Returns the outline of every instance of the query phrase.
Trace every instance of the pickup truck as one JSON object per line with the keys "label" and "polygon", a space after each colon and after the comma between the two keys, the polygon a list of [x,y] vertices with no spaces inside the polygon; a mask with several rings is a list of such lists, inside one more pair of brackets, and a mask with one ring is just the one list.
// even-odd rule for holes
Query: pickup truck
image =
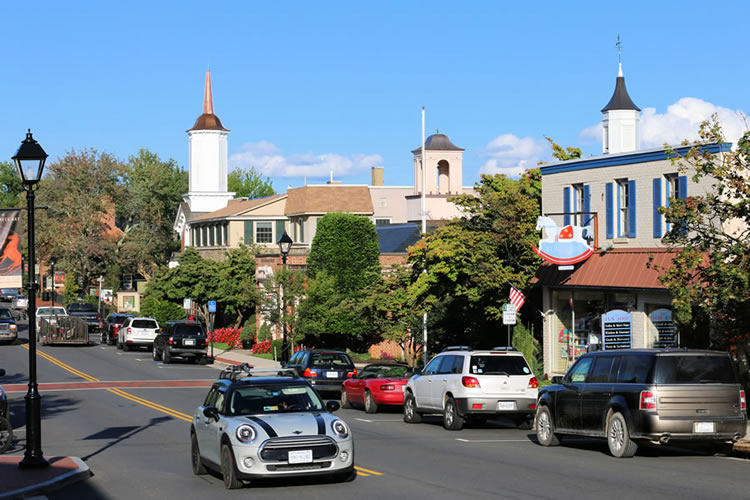
{"label": "pickup truck", "polygon": [[95,306],[91,304],[82,302],[80,303],[72,303],[67,306],[67,312],[70,317],[79,317],[87,321],[89,333],[102,333],[102,326],[101,317]]}

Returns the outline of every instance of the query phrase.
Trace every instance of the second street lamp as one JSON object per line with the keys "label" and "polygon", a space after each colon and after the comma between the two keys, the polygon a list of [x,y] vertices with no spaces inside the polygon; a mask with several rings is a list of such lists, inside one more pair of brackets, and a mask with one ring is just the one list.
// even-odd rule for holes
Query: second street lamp
{"label": "second street lamp", "polygon": [[[289,359],[288,352],[287,334],[286,315],[286,302],[283,291],[283,284],[281,279],[279,283],[280,291],[280,300],[282,308],[281,320],[282,322],[282,347],[281,360],[286,363]],[[286,270],[288,254],[289,254],[293,241],[286,231],[284,231],[283,235],[279,238],[278,243],[282,259],[283,269]]]}
{"label": "second street lamp", "polygon": [[29,366],[29,377],[28,390],[25,397],[26,441],[24,457],[19,464],[19,468],[41,468],[49,465],[41,450],[41,397],[38,391],[36,361],[36,290],[38,286],[35,282],[35,246],[34,209],[35,187],[41,179],[47,155],[42,148],[33,138],[30,129],[13,159],[21,177],[23,187],[27,195],[28,245],[28,306]]}

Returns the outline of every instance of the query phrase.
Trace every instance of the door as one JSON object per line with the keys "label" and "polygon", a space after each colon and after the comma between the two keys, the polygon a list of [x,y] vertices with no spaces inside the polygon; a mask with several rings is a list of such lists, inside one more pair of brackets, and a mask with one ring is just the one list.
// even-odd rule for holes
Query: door
{"label": "door", "polygon": [[563,380],[563,387],[557,394],[555,403],[556,423],[556,427],[561,430],[579,430],[581,423],[581,395],[584,383],[593,362],[593,357],[581,357],[571,368]]}
{"label": "door", "polygon": [[421,375],[414,378],[414,389],[417,406],[421,408],[435,408],[433,403],[431,391],[432,391],[433,377],[435,376],[442,361],[445,356],[437,356],[430,361],[425,367]]}
{"label": "door", "polygon": [[347,386],[349,387],[349,391],[350,400],[360,403],[364,403],[364,394],[366,387],[366,380],[375,377],[375,371],[372,367],[363,369],[363,370],[355,380],[347,382]]}
{"label": "door", "polygon": [[220,443],[221,435],[227,422],[222,417],[224,412],[225,392],[220,388],[217,393],[214,405],[219,411],[219,420],[207,417],[201,414],[205,427],[204,436],[205,447],[201,442],[201,454],[209,460],[220,465]]}
{"label": "door", "polygon": [[454,365],[462,365],[463,357],[454,355],[445,355],[441,363],[438,367],[436,375],[433,376],[434,380],[431,390],[431,400],[434,407],[443,409],[444,405],[444,397],[452,378],[456,377],[452,375],[454,372]]}
{"label": "door", "polygon": [[581,429],[588,432],[604,433],[604,420],[613,389],[613,379],[612,375],[616,359],[614,356],[597,356],[582,388],[581,399]]}

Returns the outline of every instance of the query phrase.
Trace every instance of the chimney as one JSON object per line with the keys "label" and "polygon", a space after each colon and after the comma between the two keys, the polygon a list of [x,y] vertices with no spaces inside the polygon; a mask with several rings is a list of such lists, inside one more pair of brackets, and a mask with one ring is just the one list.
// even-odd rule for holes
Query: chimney
{"label": "chimney", "polygon": [[384,167],[371,167],[371,186],[384,186]]}

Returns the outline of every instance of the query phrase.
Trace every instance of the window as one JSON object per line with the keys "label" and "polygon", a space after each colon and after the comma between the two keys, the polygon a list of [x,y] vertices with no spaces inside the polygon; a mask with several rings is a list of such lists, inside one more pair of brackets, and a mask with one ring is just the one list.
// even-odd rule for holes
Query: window
{"label": "window", "polygon": [[354,367],[353,363],[347,354],[339,353],[313,353],[311,366],[316,368],[321,367],[334,368],[338,367],[349,368]]}
{"label": "window", "polygon": [[707,383],[738,384],[737,378],[730,358],[726,355],[679,355],[675,356],[657,356],[654,384],[698,384]]}
{"label": "window", "polygon": [[618,237],[622,237],[626,236],[629,225],[629,186],[627,180],[617,180],[618,188]]}
{"label": "window", "polygon": [[443,357],[443,361],[440,366],[437,372],[439,374],[448,374],[453,373],[454,362],[456,357],[452,355],[448,355]]}
{"label": "window", "polygon": [[273,230],[271,222],[258,222],[256,225],[256,243],[273,243]]}
{"label": "window", "polygon": [[592,363],[593,359],[591,356],[586,358],[581,358],[571,369],[567,376],[568,382],[575,383],[581,383],[585,381],[590,367]]}
{"label": "window", "polygon": [[431,375],[437,373],[440,364],[445,356],[438,356],[429,362],[425,367],[423,371],[423,375]]}
{"label": "window", "polygon": [[652,363],[653,356],[635,355],[626,355],[622,357],[621,364],[618,375],[616,379],[616,383],[646,383],[648,378]]}
{"label": "window", "polygon": [[391,218],[376,218],[375,221],[375,225],[378,226],[387,225],[391,224]]}
{"label": "window", "polygon": [[216,243],[215,238],[215,230],[216,226],[214,225],[210,225],[208,226],[209,238],[209,245],[213,247]]}
{"label": "window", "polygon": [[223,228],[223,236],[222,241],[224,246],[227,246],[228,244],[228,223],[224,223]]}
{"label": "window", "polygon": [[205,225],[200,228],[201,232],[201,246],[207,246],[208,240],[208,233],[208,229]]}
{"label": "window", "polygon": [[573,221],[575,225],[583,226],[583,216],[578,213],[584,211],[584,186],[581,184],[577,184],[573,186],[574,197],[573,204],[573,212],[577,215],[574,215],[574,221]]}
{"label": "window", "polygon": [[470,374],[497,375],[509,376],[512,375],[528,375],[532,373],[525,360],[522,356],[494,355],[479,355],[470,357]]}
{"label": "window", "polygon": [[586,379],[586,383],[606,383],[611,382],[610,373],[615,358],[610,356],[600,356],[596,358],[593,368]]}

